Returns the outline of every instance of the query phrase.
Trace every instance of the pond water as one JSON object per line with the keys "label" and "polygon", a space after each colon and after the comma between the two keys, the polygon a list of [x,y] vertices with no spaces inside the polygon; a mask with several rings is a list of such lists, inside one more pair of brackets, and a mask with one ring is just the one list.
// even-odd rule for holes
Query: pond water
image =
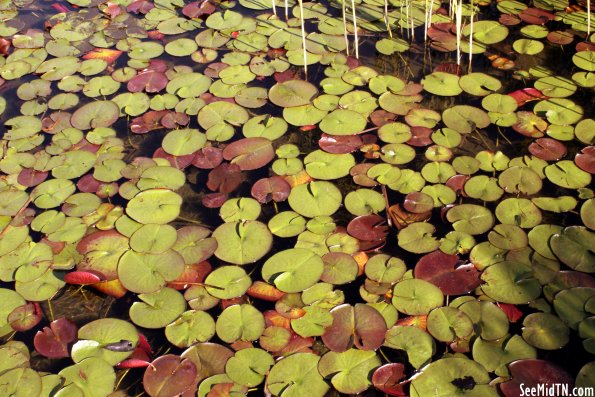
{"label": "pond water", "polygon": [[376,395],[408,396],[520,396],[520,384],[559,383],[593,389],[595,385],[595,252],[595,201],[590,179],[595,169],[593,98],[595,83],[595,39],[590,2],[561,0],[442,2],[435,0],[282,1],[86,0],[52,1],[0,0],[0,174],[0,363],[0,395],[12,395],[26,386],[32,396],[210,396],[273,395],[277,396]]}

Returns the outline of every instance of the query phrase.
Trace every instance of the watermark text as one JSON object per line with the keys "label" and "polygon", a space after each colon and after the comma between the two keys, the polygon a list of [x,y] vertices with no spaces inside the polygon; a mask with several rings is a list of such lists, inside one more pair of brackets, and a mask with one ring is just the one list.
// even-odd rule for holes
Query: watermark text
{"label": "watermark text", "polygon": [[539,384],[536,386],[526,386],[523,382],[520,385],[520,396],[523,397],[527,396],[534,397],[595,397],[595,389],[592,387],[571,387],[565,383]]}

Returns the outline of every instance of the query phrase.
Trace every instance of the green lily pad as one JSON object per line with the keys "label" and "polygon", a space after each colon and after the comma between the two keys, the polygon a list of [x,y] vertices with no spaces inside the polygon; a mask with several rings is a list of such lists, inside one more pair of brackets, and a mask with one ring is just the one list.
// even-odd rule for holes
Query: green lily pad
{"label": "green lily pad", "polygon": [[547,76],[539,79],[534,83],[534,87],[539,90],[545,95],[552,97],[561,98],[571,96],[577,89],[577,87],[572,81],[561,76]]}
{"label": "green lily pad", "polygon": [[304,315],[297,319],[292,319],[291,324],[292,330],[298,335],[305,338],[310,337],[320,336],[324,334],[326,329],[332,325],[333,321],[333,317],[329,312],[329,310],[318,305],[316,306],[307,306],[303,308]]}
{"label": "green lily pad", "polygon": [[541,41],[529,39],[517,39],[513,44],[513,48],[517,53],[522,54],[531,55],[535,55],[539,53],[544,49],[544,45]]}
{"label": "green lily pad", "polygon": [[[181,98],[192,98],[197,97],[206,92],[209,88],[212,82],[210,78],[200,73],[185,73],[176,76],[170,80],[166,87],[167,93],[175,95]],[[208,128],[207,126],[202,128]]]}
{"label": "green lily pad", "polygon": [[499,90],[502,86],[501,82],[496,78],[488,75],[484,73],[472,73],[462,76],[459,82],[460,87],[466,92],[472,95],[479,96],[485,96]]}
{"label": "green lily pad", "polygon": [[174,321],[186,310],[186,301],[181,293],[174,289],[165,287],[159,290],[159,291],[147,294],[139,294],[138,297],[142,302],[134,302],[129,310],[130,319],[137,325],[145,328],[154,329],[162,328]]}
{"label": "green lily pad", "polygon": [[519,335],[514,335],[508,339],[504,338],[499,341],[483,341],[480,337],[474,342],[472,351],[474,360],[484,366],[488,371],[493,372],[500,376],[509,376],[507,364],[517,360],[526,359],[533,359],[537,357],[536,349],[531,346]]}
{"label": "green lily pad", "polygon": [[263,280],[275,285],[278,289],[284,292],[300,292],[318,282],[324,270],[324,264],[321,257],[309,250],[300,248],[295,248],[282,251],[277,253],[267,260],[263,266],[262,271]]}
{"label": "green lily pad", "polygon": [[595,243],[595,233],[582,226],[571,226],[563,229],[560,233],[553,235],[550,239],[550,246],[552,251],[563,263],[576,270],[590,273],[595,272],[595,255],[592,250]]}
{"label": "green lily pad", "polygon": [[595,289],[584,287],[572,287],[559,292],[554,296],[553,306],[558,317],[572,329],[576,331],[581,321],[590,316],[592,313],[587,312],[586,304],[595,294]]}
{"label": "green lily pad", "polygon": [[[488,385],[491,379],[488,373],[481,364],[469,359],[460,357],[450,357],[441,359],[431,363],[422,369],[420,373],[412,379],[411,386],[411,397],[418,397],[431,396],[437,388],[444,395],[458,395],[494,397],[499,396],[495,387]],[[462,387],[456,381],[473,380],[473,388]]]}
{"label": "green lily pad", "polygon": [[[509,32],[508,28],[497,21],[487,20],[478,21],[473,24],[473,39],[485,44],[494,44],[503,41],[507,37]],[[463,35],[469,35],[471,32],[471,27],[467,24],[463,30]]]}
{"label": "green lily pad", "polygon": [[248,304],[233,305],[226,308],[218,317],[216,323],[216,332],[218,337],[225,342],[232,343],[239,340],[246,341],[250,341],[258,339],[262,334],[265,328],[265,321],[263,316],[260,311]]}
{"label": "green lily pad", "polygon": [[414,148],[406,144],[398,143],[393,143],[386,145],[381,148],[381,159],[385,162],[389,164],[399,165],[408,163],[412,161],[415,157],[416,152]]}
{"label": "green lily pad", "polygon": [[110,344],[117,343],[123,340],[130,342],[130,346],[133,348],[138,344],[139,338],[139,334],[135,327],[129,322],[115,318],[105,318],[89,322],[79,329],[78,334],[79,341],[73,346],[71,355],[74,361],[78,363],[89,357],[96,357],[104,360],[112,366],[124,360],[132,354],[132,350],[126,351],[115,351],[107,348]]}
{"label": "green lily pad", "polygon": [[564,322],[554,315],[549,313],[530,313],[523,321],[522,337],[531,345],[537,348],[547,350],[553,350],[560,349],[568,343],[569,339],[569,329]]}
{"label": "green lily pad", "polygon": [[60,393],[66,395],[78,396],[93,395],[108,395],[113,391],[116,381],[116,375],[112,366],[103,359],[94,357],[90,357],[74,365],[69,366],[60,371],[59,374],[64,380]]}
{"label": "green lily pad", "polygon": [[211,316],[206,312],[198,310],[191,310],[182,313],[178,319],[168,325],[165,329],[165,333],[167,340],[177,347],[184,348],[191,346],[198,342],[205,342],[211,339],[215,334],[215,322]]}
{"label": "green lily pad", "polygon": [[459,85],[459,78],[457,75],[444,72],[434,72],[422,78],[421,83],[425,90],[435,95],[448,96],[456,96],[463,92],[462,88]]}
{"label": "green lily pad", "polygon": [[250,118],[242,127],[242,133],[246,138],[257,137],[261,137],[266,138],[272,141],[279,138],[285,134],[288,128],[287,122],[281,118],[268,115],[261,115]]}
{"label": "green lily pad", "polygon": [[180,129],[169,132],[164,138],[162,144],[163,150],[168,153],[175,156],[182,156],[191,154],[197,151],[203,147],[206,141],[206,136],[198,131],[197,129]]}
{"label": "green lily pad", "polygon": [[347,194],[345,198],[345,206],[348,211],[354,215],[358,216],[367,215],[378,213],[385,209],[385,198],[379,193],[370,189],[358,189]]}
{"label": "green lily pad", "polygon": [[304,217],[293,211],[283,211],[271,218],[268,223],[268,227],[272,234],[284,238],[297,236],[306,229],[306,221]]}
{"label": "green lily pad", "polygon": [[355,158],[350,154],[334,154],[325,152],[321,150],[315,150],[307,155],[304,159],[305,168],[309,175],[318,180],[334,180],[345,176],[349,174],[349,170],[355,165]]}
{"label": "green lily pad", "polygon": [[270,392],[275,396],[296,397],[306,394],[313,397],[321,397],[325,395],[329,387],[318,370],[318,366],[320,358],[318,355],[311,353],[299,353],[299,352],[283,358],[274,365],[267,376],[266,384]]}
{"label": "green lily pad", "polygon": [[387,331],[384,345],[390,348],[395,349],[404,350],[407,354],[409,362],[414,368],[418,369],[423,365],[430,360],[434,352],[435,347],[433,338],[426,332],[417,327],[409,326],[394,326]]}
{"label": "green lily pad", "polygon": [[407,251],[420,254],[434,251],[440,246],[440,242],[433,236],[435,229],[432,224],[423,222],[415,222],[402,229],[398,234],[398,245]]}
{"label": "green lily pad", "polygon": [[496,178],[485,176],[487,175],[478,175],[470,178],[464,185],[464,190],[467,195],[472,198],[480,199],[484,201],[497,201],[504,194],[504,190],[498,186],[498,182]]}
{"label": "green lily pad", "polygon": [[38,207],[43,209],[56,207],[61,204],[71,195],[75,192],[76,188],[72,181],[65,179],[51,179],[38,185],[31,191],[30,198],[33,203]]}
{"label": "green lily pad", "polygon": [[151,59],[156,58],[163,54],[165,48],[160,43],[149,41],[145,42],[141,42],[134,45],[130,48],[128,55],[131,59],[138,60],[147,60]]}
{"label": "green lily pad", "polygon": [[319,124],[319,128],[324,132],[331,135],[351,135],[359,133],[363,131],[367,123],[365,117],[361,114],[352,110],[342,109],[337,109],[325,116]]}
{"label": "green lily pad", "polygon": [[523,193],[529,195],[535,194],[541,190],[542,186],[542,181],[538,174],[529,167],[513,166],[502,172],[499,177],[499,183],[507,193]]}
{"label": "green lily pad", "polygon": [[201,127],[208,130],[210,128],[224,123],[233,126],[242,126],[249,118],[249,114],[244,108],[236,104],[222,101],[221,101],[208,104],[201,109],[198,114],[198,121]]}
{"label": "green lily pad", "polygon": [[303,80],[289,80],[284,82],[273,85],[269,91],[269,98],[272,103],[278,106],[285,107],[301,106],[302,105],[310,104],[318,92],[315,86]]}
{"label": "green lily pad", "polygon": [[233,266],[223,266],[216,269],[208,275],[205,281],[207,291],[213,296],[220,299],[229,299],[242,296],[248,289],[252,283],[251,279],[241,267]]}
{"label": "green lily pad", "polygon": [[194,40],[186,38],[179,38],[181,39],[174,40],[166,44],[164,48],[165,52],[170,55],[178,57],[187,56],[191,54],[198,49],[198,45]]}
{"label": "green lily pad", "polygon": [[217,228],[213,233],[213,237],[217,240],[218,245],[215,254],[220,260],[239,265],[243,265],[257,261],[265,255],[271,248],[273,238],[269,230],[265,224],[257,221],[246,221],[240,222],[235,222],[225,223]]}
{"label": "green lily pad", "polygon": [[126,208],[126,213],[133,219],[141,223],[146,224],[150,223],[163,224],[169,223],[178,217],[183,199],[176,193],[170,190],[164,189],[149,189],[140,192],[129,201]]}
{"label": "green lily pad", "polygon": [[292,107],[287,107],[283,109],[283,117],[289,124],[297,126],[304,126],[315,125],[319,123],[329,112],[325,110],[321,110],[310,104]]}
{"label": "green lily pad", "polygon": [[0,288],[0,297],[2,298],[0,301],[0,335],[4,336],[14,331],[7,319],[9,314],[15,309],[25,304],[25,300],[19,294],[13,290],[4,288]]}
{"label": "green lily pad", "polygon": [[572,60],[575,65],[580,68],[589,72],[595,72],[595,51],[580,51],[573,55]]}
{"label": "green lily pad", "polygon": [[146,224],[137,229],[130,237],[130,245],[132,249],[138,252],[143,253],[159,254],[164,252],[173,246],[177,239],[176,229],[170,225]]}
{"label": "green lily pad", "polygon": [[28,138],[33,136],[37,133],[41,131],[42,127],[42,122],[37,117],[31,116],[18,116],[10,119],[5,122],[5,126],[9,127],[7,132],[4,134],[3,138],[7,140],[15,140],[24,138]]}
{"label": "green lily pad", "polygon": [[266,374],[275,362],[272,356],[264,350],[255,348],[248,348],[236,352],[234,356],[229,358],[225,366],[226,374],[236,383],[250,387],[258,386],[264,379]]}
{"label": "green lily pad", "polygon": [[336,389],[342,393],[355,394],[366,390],[371,384],[371,372],[382,364],[374,351],[364,351],[355,349],[351,349],[341,353],[333,352],[329,352],[322,356],[318,365],[319,372],[324,377],[331,377],[331,382]]}
{"label": "green lily pad", "polygon": [[456,338],[461,339],[466,339],[473,331],[473,323],[467,314],[460,310],[452,307],[447,306],[434,309],[430,312],[427,318],[427,322],[428,332],[436,339],[443,342],[453,342]]}
{"label": "green lily pad", "polygon": [[114,101],[95,101],[82,106],[72,114],[71,121],[72,126],[81,130],[84,130],[101,127],[109,127],[116,121],[119,115],[119,108]]}
{"label": "green lily pad", "polygon": [[160,254],[140,253],[131,250],[124,253],[120,258],[118,265],[118,277],[123,286],[129,290],[138,293],[149,293],[157,291],[164,286],[167,282],[175,280],[184,270],[184,262],[182,257],[176,252],[172,250],[168,250]]}
{"label": "green lily pad", "polygon": [[[508,334],[509,326],[509,320],[505,313],[494,303],[487,301],[470,300],[457,307],[467,315],[472,320],[477,333],[480,335],[483,340],[492,341],[500,339]],[[454,300],[452,304],[454,305]]]}
{"label": "green lily pad", "polygon": [[292,189],[288,199],[289,204],[294,211],[304,216],[312,218],[322,215],[331,215],[339,209],[342,201],[342,195],[338,188],[330,182],[324,181],[316,181],[296,186]]}
{"label": "green lily pad", "polygon": [[229,199],[221,206],[220,213],[221,218],[226,222],[232,222],[244,220],[255,220],[259,217],[261,210],[261,205],[255,199],[249,198],[239,198],[234,199]]}
{"label": "green lily pad", "polygon": [[541,211],[539,209],[531,200],[525,199],[509,198],[500,202],[496,208],[495,213],[499,221],[505,224],[509,224],[518,226],[522,228],[533,228],[537,226],[541,223],[542,219]]}
{"label": "green lily pad", "polygon": [[483,292],[496,301],[513,304],[525,304],[539,297],[541,293],[541,285],[533,276],[533,272],[531,268],[521,263],[504,261],[493,265],[484,270],[481,276],[482,280],[487,283],[481,287]]}
{"label": "green lily pad", "polygon": [[150,103],[150,99],[148,95],[144,93],[140,92],[131,93],[129,92],[118,95],[113,98],[113,102],[117,104],[121,112],[131,116],[138,116],[142,114],[149,109]]}
{"label": "green lily pad", "polygon": [[433,309],[441,306],[443,302],[443,295],[440,289],[430,282],[420,279],[406,279],[396,284],[393,290],[392,304],[401,312],[410,315],[422,315],[427,314]]}
{"label": "green lily pad", "polygon": [[445,110],[442,115],[443,122],[450,128],[460,133],[465,134],[471,133],[475,130],[485,128],[490,125],[491,121],[487,113],[480,109],[467,105],[456,105]]}
{"label": "green lily pad", "polygon": [[547,166],[544,171],[548,180],[557,185],[569,189],[576,189],[585,187],[591,183],[591,175],[578,167],[576,165],[572,160],[563,160]]}

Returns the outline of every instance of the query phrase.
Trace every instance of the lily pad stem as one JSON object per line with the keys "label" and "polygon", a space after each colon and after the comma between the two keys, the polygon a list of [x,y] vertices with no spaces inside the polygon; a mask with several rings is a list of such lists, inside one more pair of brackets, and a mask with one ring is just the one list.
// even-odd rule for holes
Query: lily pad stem
{"label": "lily pad stem", "polygon": [[389,227],[392,227],[392,221],[389,214],[389,209],[390,205],[389,203],[388,196],[387,192],[386,185],[382,184],[381,187],[383,195],[385,200],[385,204],[386,212],[387,223]]}
{"label": "lily pad stem", "polygon": [[50,320],[53,322],[55,320],[53,310],[52,304],[50,299],[47,300],[48,305],[48,309],[50,314]]}

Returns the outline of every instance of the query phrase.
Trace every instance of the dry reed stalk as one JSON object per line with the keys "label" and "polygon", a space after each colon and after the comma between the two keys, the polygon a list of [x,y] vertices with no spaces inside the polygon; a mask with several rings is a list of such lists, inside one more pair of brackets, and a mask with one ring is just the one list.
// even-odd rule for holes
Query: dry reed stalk
{"label": "dry reed stalk", "polygon": [[299,1],[300,15],[301,25],[302,41],[303,51],[304,69],[305,77],[307,80],[307,59],[306,40],[305,23],[303,5],[303,0],[298,0]]}
{"label": "dry reed stalk", "polygon": [[355,0],[351,0],[352,15],[353,19],[354,33],[354,37],[355,55],[356,59],[359,59],[359,40],[358,36],[357,19],[355,5]]}

